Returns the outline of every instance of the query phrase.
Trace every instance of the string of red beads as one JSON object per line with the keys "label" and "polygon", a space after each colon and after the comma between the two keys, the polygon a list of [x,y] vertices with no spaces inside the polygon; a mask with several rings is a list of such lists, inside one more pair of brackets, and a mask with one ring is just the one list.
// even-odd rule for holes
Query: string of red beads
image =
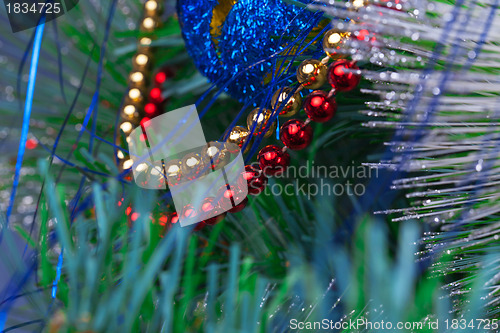
{"label": "string of red beads", "polygon": [[[297,79],[300,85],[298,89],[287,87],[280,88],[274,94],[271,102],[272,110],[253,110],[247,119],[248,130],[238,126],[230,132],[228,140],[242,147],[252,136],[249,134],[262,134],[261,128],[269,128],[266,137],[272,135],[274,124],[267,125],[277,111],[281,117],[289,117],[297,114],[302,107],[308,118],[307,120],[291,119],[280,126],[279,137],[284,146],[269,145],[261,149],[257,155],[258,167],[248,164],[244,170],[250,195],[257,195],[264,191],[269,176],[277,176],[283,174],[290,163],[290,156],[286,150],[303,150],[311,144],[313,137],[313,129],[310,122],[324,123],[330,120],[335,116],[337,109],[335,93],[353,90],[359,83],[361,78],[359,69],[354,61],[350,61],[342,58],[338,51],[346,44],[346,40],[353,37],[350,33],[345,33],[333,29],[325,33],[323,41],[324,50],[328,56],[321,61],[312,59],[303,61],[297,70]],[[315,90],[322,87],[327,81],[331,87],[331,91]],[[300,92],[304,89],[312,90],[303,100]],[[336,60],[327,68],[328,59]]]}
{"label": "string of red beads", "polygon": [[[257,156],[258,164],[246,165],[241,179],[247,186],[249,195],[258,195],[264,191],[269,177],[282,175],[290,164],[290,155],[287,150],[299,150],[304,149],[310,145],[314,136],[311,122],[325,123],[335,116],[337,109],[335,93],[354,89],[360,83],[360,74],[355,62],[341,58],[337,52],[344,43],[346,38],[351,38],[350,33],[340,33],[333,29],[325,34],[323,45],[328,57],[322,60],[306,60],[299,65],[297,72],[298,88],[284,87],[278,89],[273,96],[271,103],[271,109],[255,109],[248,115],[246,128],[242,126],[235,126],[228,135],[227,142],[237,145],[241,149],[245,144],[249,146],[254,137],[258,135],[270,137],[276,129],[276,122],[272,119],[277,111],[280,117],[290,117],[295,115],[303,108],[307,116],[307,120],[291,119],[281,125],[279,131],[279,139],[285,146],[269,145],[261,149]],[[242,210],[248,204],[248,198],[242,198],[239,188],[220,188],[219,196],[226,200],[215,202],[214,198],[207,198],[201,209],[212,211],[219,208],[220,214],[198,224],[195,230],[201,229],[206,225],[213,225],[224,219],[226,211],[234,213]],[[161,84],[164,79],[163,75],[156,74],[155,83]],[[182,214],[197,214],[190,207],[186,207]],[[332,89],[328,92],[319,89],[328,82]],[[153,101],[157,100],[159,96],[156,91],[151,91],[150,96]],[[304,89],[313,90],[303,98],[300,93]],[[328,67],[327,64],[329,59],[337,60]],[[243,200],[236,206],[230,204],[235,201]],[[155,112],[151,106],[151,113]],[[339,46],[334,45],[336,41]]]}

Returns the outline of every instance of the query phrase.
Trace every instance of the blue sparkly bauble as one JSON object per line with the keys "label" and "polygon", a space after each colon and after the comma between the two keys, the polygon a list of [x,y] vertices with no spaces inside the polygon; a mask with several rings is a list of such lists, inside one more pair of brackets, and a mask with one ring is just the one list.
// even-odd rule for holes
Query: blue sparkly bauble
{"label": "blue sparkly bauble", "polygon": [[[247,103],[270,81],[270,77],[276,72],[282,62],[293,59],[295,50],[307,44],[305,40],[312,29],[318,25],[321,15],[297,6],[288,4],[281,0],[178,0],[178,14],[184,39],[189,53],[200,72],[233,97]],[[289,46],[295,43],[297,47],[293,51]],[[311,0],[301,0],[308,4]],[[282,51],[288,46],[288,51]]]}

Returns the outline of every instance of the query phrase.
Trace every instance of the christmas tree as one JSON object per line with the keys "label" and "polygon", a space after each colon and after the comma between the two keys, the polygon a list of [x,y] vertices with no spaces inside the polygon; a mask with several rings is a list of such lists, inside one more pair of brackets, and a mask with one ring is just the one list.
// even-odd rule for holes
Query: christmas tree
{"label": "christmas tree", "polygon": [[[500,299],[496,250],[498,240],[497,125],[498,3],[494,1],[471,2],[354,0],[349,2],[276,0],[160,1],[112,0],[108,2],[60,1],[63,13],[54,13],[57,3],[23,11],[22,5],[2,8],[1,95],[2,128],[0,245],[1,253],[0,331],[89,332],[282,332],[306,331],[371,332],[497,331]],[[168,142],[196,142],[185,125],[194,104],[206,145],[169,158],[155,155]],[[200,193],[195,186],[217,172],[224,175],[223,187],[213,186],[213,196]],[[192,187],[192,204],[180,207],[178,199]],[[234,180],[227,178],[241,155],[242,166]],[[184,110],[185,120],[167,121],[178,110]]]}

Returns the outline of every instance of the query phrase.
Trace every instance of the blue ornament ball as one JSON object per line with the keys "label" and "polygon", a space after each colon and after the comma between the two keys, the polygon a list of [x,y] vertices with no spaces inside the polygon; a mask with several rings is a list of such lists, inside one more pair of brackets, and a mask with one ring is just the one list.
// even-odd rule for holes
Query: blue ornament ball
{"label": "blue ornament ball", "polygon": [[[178,15],[187,49],[199,71],[213,83],[233,97],[243,102],[251,101],[271,79],[273,73],[283,74],[278,70],[284,60],[286,68],[286,63],[295,57],[296,50],[304,47],[307,43],[306,39],[311,31],[317,26],[322,17],[320,13],[314,13],[302,7],[285,3],[283,0],[178,0]],[[300,2],[309,4],[310,0],[300,0]],[[287,72],[291,73],[295,68],[290,68]]]}

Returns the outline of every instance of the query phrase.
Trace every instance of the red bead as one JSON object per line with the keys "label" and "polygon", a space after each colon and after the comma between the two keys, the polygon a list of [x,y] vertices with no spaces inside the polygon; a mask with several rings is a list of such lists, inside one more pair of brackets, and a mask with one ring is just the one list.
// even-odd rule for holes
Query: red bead
{"label": "red bead", "polygon": [[331,119],[335,114],[337,109],[337,105],[334,97],[328,97],[328,93],[318,90],[309,94],[306,98],[304,102],[304,109],[308,117],[313,121],[322,123],[327,121]]}
{"label": "red bead", "polygon": [[161,101],[162,99],[161,93],[161,89],[159,88],[153,88],[152,90],[151,88],[150,95],[151,99],[155,101]]}
{"label": "red bead", "polygon": [[257,195],[261,193],[265,188],[267,184],[268,179],[267,178],[258,165],[247,165],[243,174],[243,179],[247,184],[248,190],[248,194]]}
{"label": "red bead", "polygon": [[139,217],[140,216],[139,213],[135,212],[133,214],[132,212],[131,219],[132,221],[136,221]]}
{"label": "red bead", "polygon": [[303,149],[308,146],[311,142],[313,137],[313,130],[311,126],[300,120],[292,119],[283,124],[280,129],[280,140],[288,147],[293,150],[299,150]]}
{"label": "red bead", "polygon": [[216,204],[215,199],[214,197],[206,197],[202,202],[200,206],[200,219],[205,219],[210,216],[213,216],[215,212],[217,214],[220,209]]}
{"label": "red bead", "polygon": [[217,196],[218,200],[218,206],[224,211],[229,211],[232,209],[245,199],[246,195],[236,186],[224,186],[219,189]]}
{"label": "red bead", "polygon": [[26,142],[26,148],[30,150],[35,149],[37,146],[38,145],[38,141],[35,139],[28,139]]}
{"label": "red bead", "polygon": [[200,208],[201,214],[200,218],[205,218],[203,217],[209,214],[212,215],[216,215],[212,217],[204,220],[203,222],[204,224],[213,225],[221,221],[225,216],[225,214],[219,205],[216,204],[215,199],[217,198],[212,197],[208,197],[203,200]]}
{"label": "red bead", "polygon": [[200,208],[202,215],[211,213],[215,208],[216,210],[216,206],[214,203],[214,199],[216,198],[210,197],[206,197],[202,202]]}
{"label": "red bead", "polygon": [[177,223],[179,219],[177,212],[173,212],[170,217],[170,222],[173,224]]}
{"label": "red bead", "polygon": [[159,225],[163,227],[167,226],[168,220],[168,215],[162,215],[158,220]]}
{"label": "red bead", "polygon": [[290,156],[287,151],[283,151],[280,147],[273,145],[268,145],[261,150],[258,155],[258,159],[260,166],[266,176],[276,176],[282,174],[290,164]]}
{"label": "red bead", "polygon": [[173,226],[173,225],[177,223],[179,219],[176,211],[171,213],[167,213],[167,214],[162,216],[159,220],[159,224],[163,227],[163,231],[167,231],[171,229]]}
{"label": "red bead", "polygon": [[153,103],[147,103],[144,107],[145,112],[148,114],[152,114],[156,113],[157,109],[156,105]]}
{"label": "red bead", "polygon": [[248,202],[248,198],[246,198],[242,201],[236,206],[230,210],[228,211],[231,213],[236,213],[242,211],[246,206]]}
{"label": "red bead", "polygon": [[155,76],[155,80],[156,84],[160,85],[161,84],[165,82],[167,78],[167,76],[165,72],[158,72]]}
{"label": "red bead", "polygon": [[[187,204],[189,205],[184,206],[182,213],[183,217],[189,219],[193,219],[195,220],[202,216],[202,212],[196,210],[194,206],[191,204]],[[196,223],[195,227],[194,227],[193,231],[198,231],[202,229],[206,225],[203,223]]]}
{"label": "red bead", "polygon": [[328,78],[330,85],[338,91],[349,91],[355,88],[359,84],[360,80],[360,76],[352,72],[359,69],[354,62],[348,61],[343,59],[338,61],[337,61],[330,66],[328,73]]}
{"label": "red bead", "polygon": [[195,218],[198,214],[198,213],[195,208],[194,208],[192,204],[189,204],[183,207],[182,216],[186,218]]}

